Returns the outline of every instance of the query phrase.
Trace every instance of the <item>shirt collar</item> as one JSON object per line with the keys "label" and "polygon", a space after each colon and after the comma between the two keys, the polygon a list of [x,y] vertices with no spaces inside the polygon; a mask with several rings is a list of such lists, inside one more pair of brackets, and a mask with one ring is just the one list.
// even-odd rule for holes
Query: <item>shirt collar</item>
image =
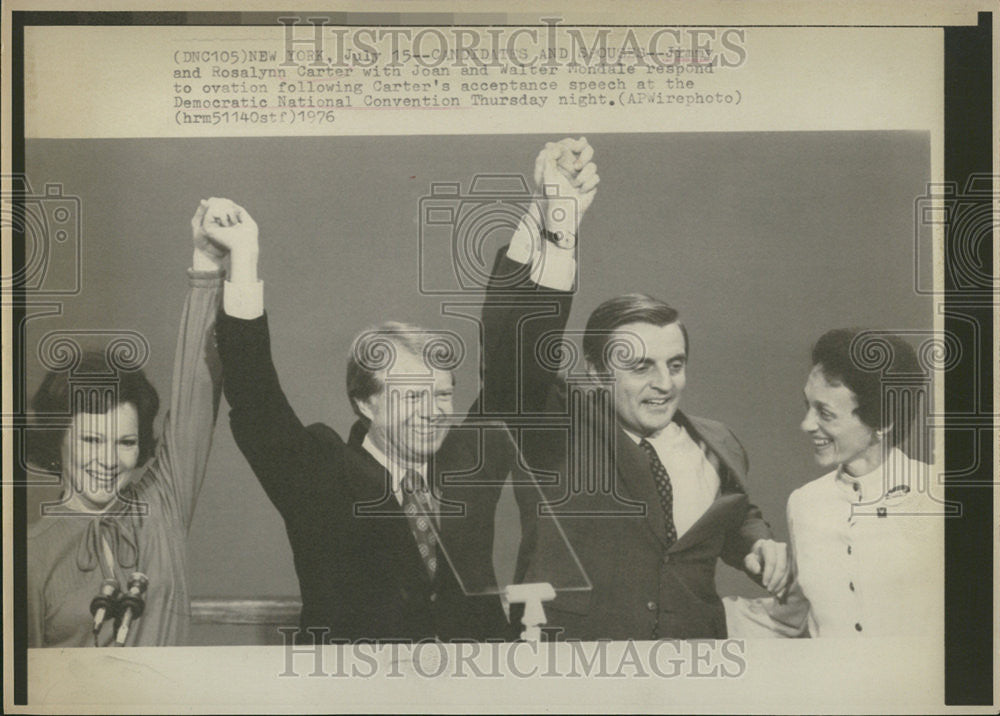
{"label": "shirt collar", "polygon": [[362,448],[368,452],[373,458],[389,472],[391,480],[391,485],[393,493],[398,499],[401,495],[401,489],[400,485],[403,477],[408,470],[415,470],[420,476],[421,481],[426,487],[427,462],[417,465],[403,465],[399,461],[391,460],[374,442],[367,433],[362,441]]}
{"label": "shirt collar", "polygon": [[[660,431],[644,438],[651,443],[656,443],[662,440],[671,441],[679,438],[683,429],[676,421],[672,421]],[[623,427],[622,428],[623,432],[637,445],[644,439],[635,433]]]}

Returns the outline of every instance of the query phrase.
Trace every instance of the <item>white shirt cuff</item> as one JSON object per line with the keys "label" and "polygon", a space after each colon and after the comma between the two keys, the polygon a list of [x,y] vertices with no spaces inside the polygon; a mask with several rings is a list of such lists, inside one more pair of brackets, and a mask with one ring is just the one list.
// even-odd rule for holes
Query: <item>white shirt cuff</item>
{"label": "white shirt cuff", "polygon": [[542,238],[539,233],[540,223],[537,216],[537,208],[533,203],[529,214],[523,217],[508,246],[507,257],[515,262],[531,265],[530,277],[533,282],[543,287],[565,291],[572,290],[576,274],[575,249],[563,249]]}
{"label": "white shirt cuff", "polygon": [[533,256],[530,278],[537,284],[544,287],[562,291],[569,291],[573,289],[576,273],[575,249],[564,249],[547,242],[541,252]]}
{"label": "white shirt cuff", "polygon": [[227,280],[224,284],[223,299],[223,307],[226,314],[235,318],[250,320],[260,317],[264,313],[263,296],[263,282],[259,281],[252,283],[234,283]]}

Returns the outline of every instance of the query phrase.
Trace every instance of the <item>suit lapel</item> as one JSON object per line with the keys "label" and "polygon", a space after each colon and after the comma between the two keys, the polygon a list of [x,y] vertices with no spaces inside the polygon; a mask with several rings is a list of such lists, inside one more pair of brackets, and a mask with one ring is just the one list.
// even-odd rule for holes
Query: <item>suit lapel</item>
{"label": "suit lapel", "polygon": [[[742,470],[737,464],[732,452],[724,445],[721,435],[701,424],[697,424],[678,410],[675,420],[688,431],[693,440],[701,446],[708,459],[719,475],[721,493],[705,512],[670,548],[672,552],[684,549],[698,542],[725,522],[734,509],[747,499],[740,486]],[[646,524],[660,542],[666,546],[666,531],[665,518],[647,454],[619,427],[615,432],[617,443],[615,447],[617,473],[621,482],[632,498],[642,501],[647,505]]]}
{"label": "suit lapel", "polygon": [[629,496],[645,503],[647,507],[645,521],[661,543],[666,544],[666,534],[665,515],[657,491],[648,456],[620,427],[615,430],[616,446],[615,444],[617,473]]}
{"label": "suit lapel", "polygon": [[733,516],[738,514],[741,518],[744,513],[747,499],[744,493],[728,493],[718,497],[688,530],[667,550],[672,553],[682,551],[689,548],[721,530],[726,530]]}
{"label": "suit lapel", "polygon": [[351,429],[348,442],[349,454],[354,462],[354,469],[346,471],[357,499],[364,504],[359,504],[361,514],[402,513],[399,504],[392,493],[389,472],[362,446],[366,431],[365,426],[358,420]]}
{"label": "suit lapel", "polygon": [[[356,462],[357,470],[347,470],[358,501],[355,505],[355,519],[386,520],[392,524],[385,524],[393,539],[393,545],[382,545],[397,552],[402,560],[402,566],[412,575],[426,583],[430,583],[430,579],[421,557],[409,522],[391,490],[391,482],[388,472],[363,446],[365,427],[358,421],[352,428],[348,443],[352,457]],[[444,567],[445,561],[439,558],[438,573]]]}
{"label": "suit lapel", "polygon": [[678,410],[675,420],[686,429],[691,437],[703,450],[720,478],[720,490],[724,493],[738,491],[742,491],[741,485],[744,477],[742,466],[738,464],[733,451],[724,444],[723,436],[696,418],[690,418]]}

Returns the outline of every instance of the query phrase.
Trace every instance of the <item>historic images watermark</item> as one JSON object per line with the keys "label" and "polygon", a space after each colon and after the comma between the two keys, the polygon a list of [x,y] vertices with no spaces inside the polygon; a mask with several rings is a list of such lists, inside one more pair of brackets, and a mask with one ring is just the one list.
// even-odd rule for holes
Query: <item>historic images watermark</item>
{"label": "historic images watermark", "polygon": [[[467,27],[355,27],[331,26],[331,17],[310,14],[304,17],[288,16],[278,18],[285,28],[282,66],[316,68],[369,67],[381,64],[395,70],[412,61],[418,71],[448,66],[460,68],[500,67],[509,64],[522,70],[597,64],[651,68],[684,68],[679,74],[699,68],[740,67],[746,60],[746,30],[742,28],[695,27],[587,28],[564,26],[560,17],[540,18],[541,25],[531,26]],[[240,58],[218,57],[219,62],[239,62]]]}
{"label": "historic images watermark", "polygon": [[[1000,283],[993,265],[991,237],[1000,224],[1000,192],[996,188],[1000,183],[1000,176],[988,174],[972,174],[963,187],[955,182],[931,183],[926,186],[925,192],[914,201],[914,288],[918,294],[948,297],[961,303],[985,302],[993,306],[998,305],[997,293],[1000,289]],[[928,280],[935,258],[935,239],[944,239],[951,247],[949,261],[944,262],[945,280],[939,288]],[[928,229],[939,228],[945,235],[936,237]]]}
{"label": "historic images watermark", "polygon": [[[14,454],[24,480],[5,477],[3,484],[46,487],[59,484],[59,451],[63,436],[74,427],[74,417],[84,405],[117,405],[121,375],[141,370],[151,354],[148,339],[138,331],[109,328],[92,329],[60,329],[45,332],[36,343],[35,358],[42,369],[66,377],[61,389],[56,391],[60,400],[31,411],[26,394],[26,380],[14,380],[12,413],[3,415],[3,426],[12,428]],[[14,330],[15,346],[26,346],[28,321],[62,314],[65,302],[80,295],[83,289],[83,259],[82,198],[55,181],[36,191],[25,174],[3,175],[2,209],[0,227],[10,234],[14,255],[9,275],[0,276],[0,299],[4,305],[24,311]],[[118,491],[115,512],[145,514],[149,507]],[[62,500],[40,504],[43,514],[62,514],[65,510],[65,495]],[[96,491],[103,487],[96,476],[76,476],[91,483],[86,488]],[[48,456],[52,461],[33,462],[27,458],[33,452],[35,457]],[[29,440],[38,448],[34,452],[28,449]],[[117,492],[122,484],[112,487]]]}
{"label": "historic images watermark", "polygon": [[177,126],[217,125],[303,125],[319,129],[345,119],[341,112],[362,109],[461,109],[515,107],[541,110],[558,106],[580,110],[595,106],[624,108],[638,105],[689,108],[709,105],[720,111],[743,104],[744,96],[735,73],[747,60],[745,28],[563,26],[561,18],[545,18],[535,25],[373,27],[334,25],[332,17],[308,15],[304,17],[280,16],[281,35],[252,47],[220,44],[210,49],[195,47],[178,48],[172,54],[173,121]]}
{"label": "historic images watermark", "polygon": [[42,191],[35,191],[24,174],[0,176],[4,188],[0,194],[0,228],[11,233],[12,245],[19,247],[21,260],[13,263],[10,275],[0,275],[0,296],[4,302],[12,300],[15,294],[25,294],[35,299],[76,296],[81,290],[83,281],[81,256],[82,214],[80,197],[66,192],[61,183],[46,183]]}
{"label": "historic images watermark", "polygon": [[[994,263],[992,238],[1000,225],[1000,175],[976,172],[968,176],[964,185],[956,182],[928,183],[923,194],[915,198],[913,209],[913,288],[916,294],[933,297],[937,313],[944,316],[948,329],[933,336],[919,335],[921,364],[945,380],[947,405],[935,405],[927,414],[927,430],[947,430],[961,450],[950,453],[948,470],[934,482],[945,480],[952,488],[997,484],[995,476],[986,483],[981,478],[985,448],[995,441],[995,427],[1000,416],[987,399],[994,386],[994,365],[980,360],[990,333],[983,325],[985,317],[995,314],[1000,302],[1000,284]],[[948,390],[948,380],[960,381],[961,390]]]}
{"label": "historic images watermark", "polygon": [[299,628],[279,628],[285,642],[283,667],[277,676],[287,678],[364,678],[381,677],[397,679],[474,678],[594,678],[603,679],[742,678],[747,670],[747,650],[745,641],[736,639],[718,640],[705,639],[613,642],[609,640],[552,642],[462,642],[446,643],[431,639],[413,643],[363,641],[326,643],[327,629],[310,627],[307,631],[312,644],[301,644]]}

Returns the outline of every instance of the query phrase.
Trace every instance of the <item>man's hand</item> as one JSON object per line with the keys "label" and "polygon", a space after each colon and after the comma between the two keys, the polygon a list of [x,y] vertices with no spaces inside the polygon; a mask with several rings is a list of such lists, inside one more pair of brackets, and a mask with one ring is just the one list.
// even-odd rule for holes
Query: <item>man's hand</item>
{"label": "man's hand", "polygon": [[768,539],[759,539],[754,544],[750,552],[744,557],[744,566],[747,572],[754,575],[760,575],[762,584],[770,593],[778,597],[782,597],[787,586],[789,574],[789,562],[786,543],[776,541]]}
{"label": "man's hand", "polygon": [[536,159],[534,178],[539,193],[538,204],[544,229],[555,235],[558,246],[564,248],[574,248],[581,218],[592,202],[600,179],[592,159],[594,151],[584,137],[575,140],[569,138],[556,142],[547,143]]}
{"label": "man's hand", "polygon": [[204,237],[208,247],[207,251],[214,251],[223,255],[228,253],[230,257],[230,281],[251,283],[257,281],[257,261],[259,250],[257,224],[246,210],[230,200],[214,197],[203,202],[195,216],[196,220],[201,215],[200,231],[196,229],[195,234],[196,247],[200,236]]}
{"label": "man's hand", "polygon": [[200,206],[199,211],[202,215],[201,232],[215,249],[224,252],[256,252],[258,248],[258,229],[256,223],[245,209],[227,199],[213,197],[203,202],[204,212]]}

